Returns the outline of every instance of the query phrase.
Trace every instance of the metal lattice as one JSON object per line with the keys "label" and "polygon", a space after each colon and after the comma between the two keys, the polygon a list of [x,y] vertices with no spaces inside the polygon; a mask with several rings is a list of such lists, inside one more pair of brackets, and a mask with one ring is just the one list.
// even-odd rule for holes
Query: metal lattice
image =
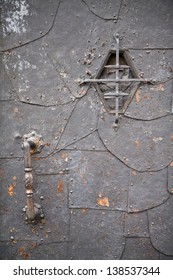
{"label": "metal lattice", "polygon": [[[141,82],[145,83],[152,82],[143,78],[130,78],[130,66],[128,65],[121,65],[120,62],[120,53],[119,40],[119,36],[118,32],[115,36],[116,44],[116,64],[112,65],[104,65],[104,68],[111,70],[115,70],[115,78],[108,79],[104,78],[100,78],[86,79],[80,81],[80,84],[91,83],[95,85],[97,90],[99,90],[98,85],[99,84],[103,84],[114,83],[115,85],[114,90],[112,91],[107,92],[103,95],[105,100],[110,99],[114,99],[115,101],[115,108],[114,112],[115,116],[115,120],[113,126],[115,126],[116,127],[118,123],[120,110],[119,109],[119,99],[126,96],[126,97],[129,96],[129,93],[120,90],[120,83],[126,83]],[[123,70],[127,70],[128,75],[127,75],[126,79],[122,78],[120,78],[120,71],[122,71]]]}

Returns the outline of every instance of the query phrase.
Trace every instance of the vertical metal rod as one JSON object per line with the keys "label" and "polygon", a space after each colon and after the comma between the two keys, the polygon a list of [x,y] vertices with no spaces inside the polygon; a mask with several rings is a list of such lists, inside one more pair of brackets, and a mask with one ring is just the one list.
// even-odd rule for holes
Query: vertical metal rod
{"label": "vertical metal rod", "polygon": [[[119,36],[118,32],[115,36],[116,40],[116,80],[119,80]],[[115,88],[116,92],[115,107],[115,126],[118,122],[118,118],[119,102],[119,83],[116,82],[116,86]]]}

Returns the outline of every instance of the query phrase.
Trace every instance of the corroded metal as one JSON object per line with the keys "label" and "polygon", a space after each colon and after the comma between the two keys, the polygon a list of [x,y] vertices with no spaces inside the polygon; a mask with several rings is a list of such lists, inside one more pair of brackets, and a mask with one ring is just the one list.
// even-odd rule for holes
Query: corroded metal
{"label": "corroded metal", "polygon": [[[116,48],[109,51],[109,55],[105,59],[101,66],[99,71],[95,77],[96,78],[79,80],[79,86],[88,83],[93,83],[107,111],[111,113],[115,114],[115,120],[113,126],[117,128],[118,122],[119,114],[124,114],[134,95],[140,83],[140,82],[145,83],[152,83],[152,81],[144,78],[139,78],[136,70],[133,65],[129,56],[124,50],[120,50],[119,43],[119,35],[118,32],[115,36],[116,44]],[[130,83],[134,83],[136,84],[133,89],[131,93],[128,93],[121,90],[121,85]],[[104,68],[108,71],[112,71],[115,72],[115,77],[109,78],[100,78],[101,75]],[[103,84],[108,86],[113,85],[112,92],[107,92],[103,95],[100,89],[99,84]],[[105,100],[109,99],[115,99],[115,104],[114,106],[115,110],[109,110]],[[110,64],[106,65],[112,53],[116,54],[116,59],[115,64]],[[128,65],[120,64],[120,55],[122,53]],[[123,107],[120,109],[120,103],[119,99],[124,97],[128,97],[124,103]],[[121,70],[126,71],[126,75],[122,78],[120,74]],[[130,70],[132,74],[132,78],[130,75]]]}
{"label": "corroded metal", "polygon": [[40,153],[44,145],[42,138],[42,136],[37,134],[35,131],[32,132],[23,136],[23,141],[22,148],[24,151],[24,160],[25,172],[24,181],[25,185],[26,195],[27,204],[23,210],[27,215],[26,220],[29,221],[35,221],[40,219],[38,218],[43,218],[44,216],[42,212],[41,206],[35,203],[34,204],[33,193],[33,179],[32,170],[31,159],[31,155],[36,153]]}

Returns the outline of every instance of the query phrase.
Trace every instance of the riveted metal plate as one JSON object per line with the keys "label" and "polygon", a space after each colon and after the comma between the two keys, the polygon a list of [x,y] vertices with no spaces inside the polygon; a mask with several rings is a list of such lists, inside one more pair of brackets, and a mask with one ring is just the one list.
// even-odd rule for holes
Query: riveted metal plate
{"label": "riveted metal plate", "polygon": [[45,259],[52,260],[59,259],[63,260],[67,258],[67,242],[62,242],[58,243],[47,244],[28,241],[23,241],[25,242],[18,241],[17,243],[13,242],[0,242],[0,259],[7,260],[36,260],[36,259],[40,260]]}
{"label": "riveted metal plate", "polygon": [[88,94],[78,101],[78,102],[75,108],[71,117],[68,121],[68,123],[58,144],[57,149],[67,148],[68,146],[72,145],[76,148],[76,142],[87,136],[95,131],[97,127],[98,115],[98,114],[100,107],[99,100],[96,95],[93,94],[93,92],[89,93],[88,91]]}
{"label": "riveted metal plate", "polygon": [[132,171],[130,176],[129,185],[129,190],[128,211],[131,212],[137,212],[152,208],[162,203],[168,199],[169,195],[167,191],[167,168],[157,172],[142,172]]}
{"label": "riveted metal plate", "polygon": [[3,56],[3,62],[5,69],[12,84],[18,94],[18,98],[23,102],[31,104],[35,104],[47,106],[54,105],[60,105],[65,104],[73,100],[69,90],[64,83],[61,78],[60,73],[54,66],[52,62],[45,51],[40,42],[36,41],[36,42],[26,46],[10,52],[6,52]]}
{"label": "riveted metal plate", "polygon": [[149,233],[148,222],[147,212],[142,212],[140,213],[126,214],[125,217],[125,233],[127,237],[149,237]]}
{"label": "riveted metal plate", "polygon": [[[71,215],[71,231],[70,254],[72,259],[88,260],[97,259],[118,259],[121,255],[124,247],[123,226],[123,221],[124,213],[111,211],[98,211],[83,209],[77,210],[72,210]],[[114,244],[114,246],[111,245]]]}
{"label": "riveted metal plate", "polygon": [[171,214],[173,210],[173,197],[171,196],[169,200],[166,203],[148,211],[149,222],[149,226],[151,241],[154,247],[162,253],[168,255],[172,255],[173,257],[173,245],[172,241],[173,235],[173,218]]}
{"label": "riveted metal plate", "polygon": [[[121,19],[116,26],[116,27],[122,35],[125,47],[134,49],[136,48],[140,49],[146,47],[158,48],[162,48],[173,47],[173,43],[171,39],[172,29],[173,8],[173,4],[172,0],[167,0],[163,2],[162,0],[148,2],[144,6],[142,0],[138,1],[139,0],[131,0],[122,5],[121,14]],[[147,14],[149,16],[143,16]]]}
{"label": "riveted metal plate", "polygon": [[129,168],[127,167],[108,153],[102,152],[81,152],[77,151],[70,153],[71,160],[69,164],[69,169],[74,171],[70,175],[71,180],[69,185],[70,193],[70,199],[69,203],[70,207],[79,208],[93,208],[97,209],[101,208],[107,210],[119,210],[123,211],[127,210]]}
{"label": "riveted metal plate", "polygon": [[126,115],[132,118],[146,120],[151,120],[160,117],[165,116],[171,113],[172,93],[172,64],[172,51],[170,50],[165,51],[159,50],[139,50],[137,51],[131,50],[130,53],[133,58],[133,62],[139,73],[148,79],[151,78],[155,80],[156,84],[146,85],[141,83],[139,88],[131,102],[125,114]]}
{"label": "riveted metal plate", "polygon": [[44,1],[40,0],[36,1],[29,1],[25,0],[19,1],[14,1],[6,0],[8,1],[3,1],[1,17],[2,26],[0,50],[5,50],[19,46],[26,43],[31,42],[43,36],[50,30],[53,23],[55,17],[55,13],[60,1],[52,0]]}
{"label": "riveted metal plate", "polygon": [[159,254],[154,248],[149,238],[127,238],[126,240],[126,244],[125,249],[123,253],[122,260],[158,260],[159,258]]}
{"label": "riveted metal plate", "polygon": [[106,151],[106,149],[99,137],[98,133],[99,132],[95,131],[94,132],[90,134],[82,139],[77,141],[71,145],[68,146],[67,149],[72,149],[72,150],[76,149],[79,150],[96,151]]}
{"label": "riveted metal plate", "polygon": [[[15,152],[15,157],[24,155],[21,149],[22,135],[26,133],[26,131],[30,131],[34,130],[41,133],[43,137],[45,142],[45,146],[42,152],[41,157],[50,153],[55,149],[57,142],[61,135],[63,131],[69,117],[74,107],[75,103],[71,103],[69,104],[56,107],[47,107],[47,108],[39,106],[29,106],[26,104],[22,104],[17,102],[13,103],[8,102],[5,107],[2,102],[0,111],[1,117],[1,128],[2,130],[0,140],[0,144],[4,147],[1,150],[1,157],[12,157]],[[8,118],[5,116],[8,111]],[[15,151],[13,150],[15,146]],[[56,122],[56,126],[54,125]]]}
{"label": "riveted metal plate", "polygon": [[158,170],[162,169],[167,166],[171,162],[172,156],[172,142],[171,138],[172,132],[173,127],[172,116],[166,117],[148,122],[149,121],[143,121],[135,120],[124,117],[120,120],[120,126],[117,131],[112,127],[113,119],[111,115],[107,113],[102,113],[99,119],[99,126],[98,131],[101,138],[104,144],[108,149],[112,153],[122,161],[130,167],[139,171],[147,171]]}
{"label": "riveted metal plate", "polygon": [[88,89],[88,85],[81,87],[78,86],[77,80],[83,78],[89,77],[96,74],[103,58],[105,54],[110,47],[110,43],[112,40],[112,32],[109,31],[115,23],[108,21],[105,25],[105,21],[100,18],[95,16],[88,8],[86,4],[82,1],[75,0],[71,1],[65,0],[60,5],[58,15],[54,23],[54,27],[44,39],[44,45],[48,54],[61,74],[64,81],[74,96],[81,97],[85,94]]}

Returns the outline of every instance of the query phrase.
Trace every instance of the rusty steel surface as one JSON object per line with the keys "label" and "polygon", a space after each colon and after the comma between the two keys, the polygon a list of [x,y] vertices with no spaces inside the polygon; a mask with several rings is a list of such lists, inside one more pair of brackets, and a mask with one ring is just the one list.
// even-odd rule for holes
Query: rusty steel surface
{"label": "rusty steel surface", "polygon": [[[145,3],[141,0],[110,0],[106,1],[96,0],[41,0],[37,1],[25,0],[5,0],[1,2],[0,67],[0,125],[1,129],[0,146],[0,178],[1,182],[0,195],[0,259],[93,259],[144,259],[169,260],[173,259],[173,227],[172,212],[173,199],[172,195],[173,183],[173,122],[172,113],[173,99],[172,88],[173,68],[172,64],[173,44],[172,38],[173,14],[173,2],[169,0],[152,0]],[[105,79],[105,71],[111,79],[116,73],[116,67],[110,68],[111,60],[115,63],[115,49],[110,55],[114,56],[108,61],[109,51],[115,48],[114,35],[118,32],[119,36],[120,55],[119,78],[127,77],[129,62],[124,63],[122,50],[129,55],[131,63],[136,71],[130,78],[152,80],[154,83],[141,83],[136,87],[123,88],[130,96],[129,102],[119,108],[118,127],[111,127],[115,120],[115,99],[103,99],[102,93],[112,92],[112,81],[108,92],[104,84],[99,84],[99,90],[90,84],[79,85],[79,80]],[[42,135],[45,145],[41,153],[32,155],[33,189],[35,201],[42,206],[45,217],[36,224],[25,224],[25,214],[22,210],[26,202],[23,179],[24,175],[24,157],[21,147],[23,135],[34,130]]]}

